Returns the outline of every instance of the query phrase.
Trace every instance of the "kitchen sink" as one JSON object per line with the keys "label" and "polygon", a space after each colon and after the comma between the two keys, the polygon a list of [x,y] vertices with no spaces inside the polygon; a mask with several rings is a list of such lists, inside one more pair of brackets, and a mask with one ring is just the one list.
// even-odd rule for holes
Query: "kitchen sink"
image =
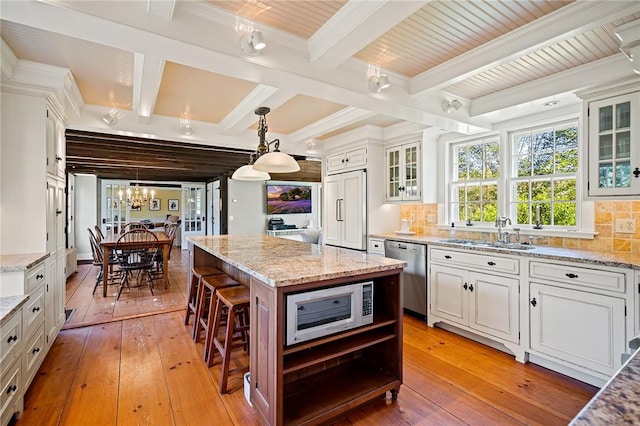
{"label": "kitchen sink", "polygon": [[440,240],[440,242],[452,244],[457,244],[467,246],[485,247],[500,248],[516,250],[528,250],[536,248],[535,246],[529,244],[517,243],[504,243],[493,241],[476,240],[468,239],[446,239]]}

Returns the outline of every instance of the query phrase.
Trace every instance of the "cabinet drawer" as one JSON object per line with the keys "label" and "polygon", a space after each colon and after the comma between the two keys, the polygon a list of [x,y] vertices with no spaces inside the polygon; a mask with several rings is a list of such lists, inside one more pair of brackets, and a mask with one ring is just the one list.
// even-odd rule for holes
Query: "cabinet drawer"
{"label": "cabinet drawer", "polygon": [[519,274],[519,260],[497,256],[493,254],[478,254],[465,252],[437,249],[432,249],[430,257],[431,261],[459,266],[463,266],[475,268],[479,268],[496,272],[515,274]]}
{"label": "cabinet drawer", "polygon": [[384,254],[384,240],[378,239],[373,239],[373,238],[369,240],[369,253],[378,254]]}
{"label": "cabinet drawer", "polygon": [[621,272],[617,272],[593,269],[583,267],[541,262],[530,262],[530,277],[563,282],[580,287],[586,287],[610,290],[621,292],[625,292],[625,274]]}
{"label": "cabinet drawer", "polygon": [[2,424],[6,424],[13,414],[14,412],[23,410],[21,406],[16,406],[23,392],[21,380],[21,359],[16,359],[6,370],[2,375],[0,379],[0,405],[1,409],[0,416],[2,420]]}
{"label": "cabinet drawer", "polygon": [[23,329],[25,338],[29,336],[35,328],[44,322],[45,300],[44,287],[40,286],[34,293],[30,294],[29,300],[25,304],[22,309],[22,315]]}
{"label": "cabinet drawer", "polygon": [[34,267],[35,268],[27,273],[26,278],[26,293],[32,293],[39,286],[46,282],[46,273],[45,262],[41,262],[38,266]]}
{"label": "cabinet drawer", "polygon": [[20,352],[19,349],[22,343],[22,319],[21,308],[0,328],[1,337],[0,346],[0,365],[3,372],[5,366],[9,365],[14,358],[19,356]]}
{"label": "cabinet drawer", "polygon": [[44,328],[44,322],[38,328],[35,333],[29,337],[25,344],[23,356],[24,364],[24,375],[26,379],[25,384],[26,389],[35,375],[45,356],[46,352],[46,346]]}

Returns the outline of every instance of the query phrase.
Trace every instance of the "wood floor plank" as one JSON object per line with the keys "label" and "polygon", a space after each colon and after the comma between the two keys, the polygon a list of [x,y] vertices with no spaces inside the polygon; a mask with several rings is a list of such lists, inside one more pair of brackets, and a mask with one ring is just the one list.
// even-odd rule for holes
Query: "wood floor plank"
{"label": "wood floor plank", "polygon": [[[171,409],[171,404],[157,342],[158,340],[153,318],[149,317],[144,317],[138,319],[123,321],[121,368],[119,381],[118,410],[118,425],[174,425]],[[153,382],[153,386],[148,385]]]}
{"label": "wood floor plank", "polygon": [[90,328],[72,385],[64,409],[61,421],[62,425],[116,425],[120,367],[122,326],[122,322],[115,322]]}
{"label": "wood floor plank", "polygon": [[218,394],[217,388],[209,375],[205,366],[183,323],[183,316],[181,311],[153,317],[158,338],[158,344],[176,425],[193,425],[202,424],[203,419],[209,419],[217,425],[233,425],[232,421]]}
{"label": "wood floor plank", "polygon": [[89,329],[79,329],[60,333],[53,344],[31,385],[27,391],[24,398],[25,409],[22,415],[21,423],[39,425],[56,425],[61,417],[82,352],[88,333]]}

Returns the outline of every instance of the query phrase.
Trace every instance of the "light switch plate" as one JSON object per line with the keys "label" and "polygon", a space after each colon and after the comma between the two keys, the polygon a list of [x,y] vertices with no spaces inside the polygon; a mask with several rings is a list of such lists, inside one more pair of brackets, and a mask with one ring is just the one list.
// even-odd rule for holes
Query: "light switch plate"
{"label": "light switch plate", "polygon": [[627,233],[634,234],[636,231],[636,219],[615,219],[615,231],[618,233]]}

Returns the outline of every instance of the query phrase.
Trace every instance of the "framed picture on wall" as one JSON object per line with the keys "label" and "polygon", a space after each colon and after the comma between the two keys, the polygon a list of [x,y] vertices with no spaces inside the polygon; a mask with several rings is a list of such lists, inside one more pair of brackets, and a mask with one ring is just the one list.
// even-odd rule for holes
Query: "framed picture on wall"
{"label": "framed picture on wall", "polygon": [[179,209],[179,200],[177,199],[169,199],[168,202],[168,210],[171,211],[178,211]]}
{"label": "framed picture on wall", "polygon": [[161,200],[158,198],[153,198],[150,200],[149,209],[151,211],[159,211],[160,209]]}

